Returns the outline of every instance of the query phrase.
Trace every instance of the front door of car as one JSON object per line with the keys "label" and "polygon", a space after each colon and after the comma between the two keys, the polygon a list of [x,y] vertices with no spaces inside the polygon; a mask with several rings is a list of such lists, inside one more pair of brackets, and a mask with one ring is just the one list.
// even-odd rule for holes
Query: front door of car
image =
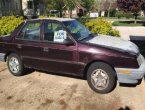
{"label": "front door of car", "polygon": [[41,24],[43,24],[39,21],[30,21],[32,22],[27,22],[27,23],[16,37],[14,41],[15,41],[17,47],[16,47],[18,52],[22,58],[24,65],[26,65],[28,67],[35,68],[39,68],[41,64],[42,60],[42,55],[43,53],[40,40],[41,30]]}
{"label": "front door of car", "polygon": [[45,60],[46,58],[45,65],[45,69],[48,69],[49,71],[61,73],[72,73],[78,74],[79,72],[80,66],[81,66],[78,62],[78,57],[77,46],[76,44],[71,38],[67,32],[59,22],[52,21],[48,21],[44,23],[44,27],[43,46],[43,53]]}

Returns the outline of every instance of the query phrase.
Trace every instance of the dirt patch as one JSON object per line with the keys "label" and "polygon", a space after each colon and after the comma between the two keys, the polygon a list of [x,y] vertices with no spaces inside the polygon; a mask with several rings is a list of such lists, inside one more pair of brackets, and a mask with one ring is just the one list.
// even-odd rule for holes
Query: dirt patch
{"label": "dirt patch", "polygon": [[76,84],[73,85],[69,88],[71,89],[70,94],[68,98],[67,102],[70,101],[70,100],[72,97],[77,91],[77,89],[78,85]]}
{"label": "dirt patch", "polygon": [[1,68],[0,72],[2,72],[8,69],[6,68],[2,69]]}
{"label": "dirt patch", "polygon": [[18,99],[17,98],[16,103],[21,103],[25,101],[24,99]]}
{"label": "dirt patch", "polygon": [[9,100],[13,99],[13,96],[9,96],[5,99]]}
{"label": "dirt patch", "polygon": [[108,104],[108,110],[118,110],[120,108],[117,108],[121,105],[122,105],[121,99],[117,97],[118,98],[116,98]]}
{"label": "dirt patch", "polygon": [[81,106],[79,105],[75,107],[77,108],[74,110],[81,110]]}
{"label": "dirt patch", "polygon": [[62,98],[59,102],[60,105],[62,105],[62,110],[66,110],[66,109],[68,105]]}
{"label": "dirt patch", "polygon": [[63,93],[59,96],[65,96],[66,94],[67,93]]}
{"label": "dirt patch", "polygon": [[45,102],[41,103],[41,106],[45,107],[46,106],[51,104],[52,102],[53,104],[53,100],[49,99],[46,99]]}

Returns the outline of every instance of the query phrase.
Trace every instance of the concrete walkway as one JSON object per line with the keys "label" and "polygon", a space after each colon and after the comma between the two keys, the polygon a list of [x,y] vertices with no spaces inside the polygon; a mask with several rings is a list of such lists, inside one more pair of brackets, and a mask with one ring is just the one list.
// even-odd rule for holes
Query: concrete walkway
{"label": "concrete walkway", "polygon": [[129,40],[129,36],[132,35],[141,36],[145,36],[145,27],[129,27],[119,26],[115,26],[117,27],[112,27],[120,31],[121,37],[126,40]]}

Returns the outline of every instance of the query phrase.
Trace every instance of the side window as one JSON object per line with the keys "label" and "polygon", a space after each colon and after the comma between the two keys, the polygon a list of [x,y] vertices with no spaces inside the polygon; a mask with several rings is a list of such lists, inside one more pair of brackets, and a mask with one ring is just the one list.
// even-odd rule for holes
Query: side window
{"label": "side window", "polygon": [[64,41],[67,37],[67,33],[64,29],[61,24],[57,23],[53,22],[55,23],[51,22],[53,23],[47,22],[45,24],[44,36],[44,40],[46,41],[53,42],[63,43]]}
{"label": "side window", "polygon": [[33,23],[29,23],[24,27],[20,33],[19,37],[18,38],[32,40],[39,40],[40,36],[40,22],[31,22]]}

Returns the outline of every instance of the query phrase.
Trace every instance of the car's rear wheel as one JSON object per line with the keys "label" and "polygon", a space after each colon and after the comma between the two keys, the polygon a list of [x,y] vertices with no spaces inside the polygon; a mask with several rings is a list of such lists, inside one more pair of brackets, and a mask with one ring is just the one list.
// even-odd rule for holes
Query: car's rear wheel
{"label": "car's rear wheel", "polygon": [[100,62],[95,62],[97,63],[93,63],[89,68],[87,74],[87,79],[88,83],[92,90],[93,90],[98,93],[102,93],[102,94],[111,92],[115,87],[116,85],[116,79],[115,72],[108,64]]}
{"label": "car's rear wheel", "polygon": [[12,53],[14,54],[10,54],[8,57],[7,63],[9,71],[15,76],[20,76],[24,75],[25,71],[25,69],[22,62],[20,57],[16,54]]}

